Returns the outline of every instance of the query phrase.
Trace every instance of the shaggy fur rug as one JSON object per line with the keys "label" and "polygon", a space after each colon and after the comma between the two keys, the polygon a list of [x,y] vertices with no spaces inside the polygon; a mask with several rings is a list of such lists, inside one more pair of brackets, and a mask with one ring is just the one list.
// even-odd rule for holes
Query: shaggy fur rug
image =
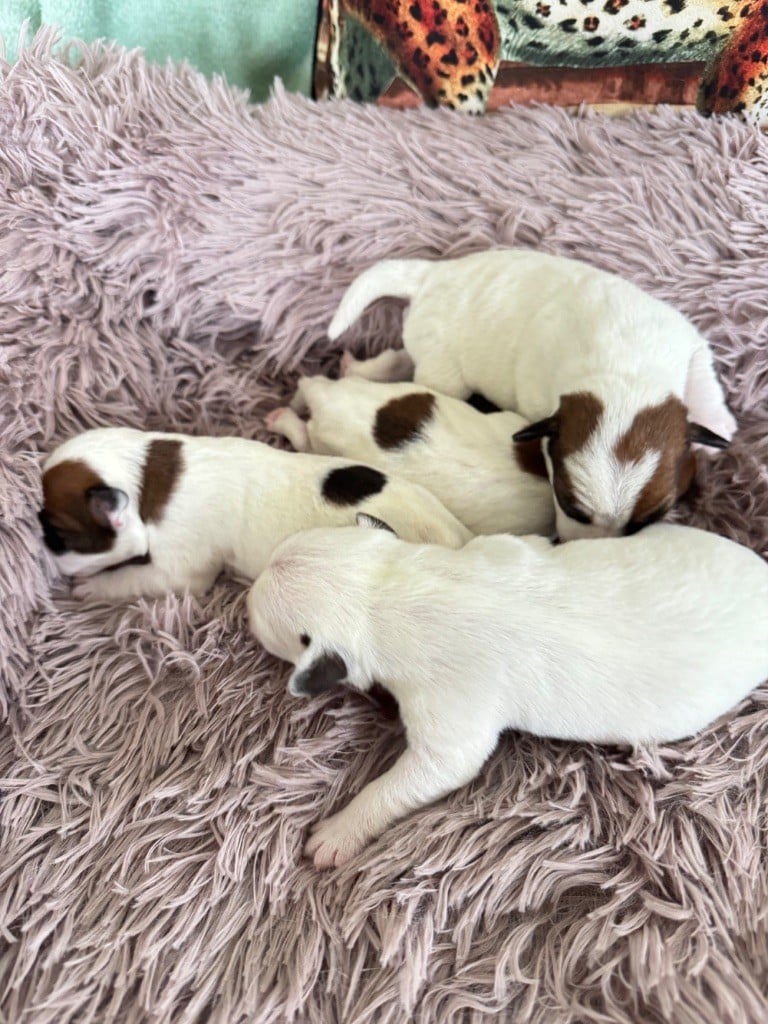
{"label": "shaggy fur rug", "polygon": [[[2,690],[0,908],[0,1018],[18,1023],[331,1024],[510,1021],[516,1024],[757,1024],[768,1019],[768,687],[757,692],[726,720],[691,741],[636,753],[507,735],[476,782],[397,826],[345,869],[321,875],[299,857],[308,825],[344,802],[397,755],[402,739],[397,725],[349,694],[300,703],[285,693],[286,667],[267,657],[246,633],[243,590],[224,580],[201,602],[183,596],[86,610],[52,591],[36,527],[40,456],[76,430],[108,424],[263,437],[261,417],[287,395],[298,367],[329,368],[337,361],[323,333],[343,289],[361,268],[382,256],[446,256],[509,243],[580,257],[625,275],[683,309],[713,342],[741,430],[732,449],[702,466],[700,495],[682,516],[768,552],[768,141],[747,126],[663,110],[616,122],[541,108],[511,110],[481,121],[425,110],[402,113],[276,96],[262,108],[249,108],[241,94],[183,69],[148,67],[139,55],[94,47],[75,71],[54,58],[44,34],[13,68],[3,67],[0,91],[0,554]],[[385,303],[362,322],[356,342],[371,349],[395,337],[399,311]]]}

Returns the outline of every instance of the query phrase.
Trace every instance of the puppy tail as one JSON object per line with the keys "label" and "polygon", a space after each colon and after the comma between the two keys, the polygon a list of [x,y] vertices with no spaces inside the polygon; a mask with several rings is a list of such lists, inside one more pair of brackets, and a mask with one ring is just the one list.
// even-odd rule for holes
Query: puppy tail
{"label": "puppy tail", "polygon": [[328,328],[328,338],[334,340],[350,327],[373,301],[383,297],[394,297],[404,299],[410,299],[416,294],[430,265],[430,260],[386,260],[375,264],[357,277],[346,291]]}

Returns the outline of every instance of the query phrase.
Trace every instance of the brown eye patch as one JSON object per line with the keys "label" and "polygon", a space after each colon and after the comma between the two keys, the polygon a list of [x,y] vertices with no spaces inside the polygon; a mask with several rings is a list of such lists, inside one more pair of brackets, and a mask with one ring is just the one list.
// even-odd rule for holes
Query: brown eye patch
{"label": "brown eye patch", "polygon": [[53,554],[58,555],[63,554],[67,549],[67,540],[63,533],[54,526],[44,509],[38,511],[38,518],[42,527],[44,543]]}
{"label": "brown eye patch", "polygon": [[566,458],[583,448],[597,428],[604,409],[602,401],[590,392],[584,391],[561,396],[557,415],[558,431],[548,442],[548,453],[552,463],[553,481],[558,503],[565,514],[577,521],[584,523],[590,523],[589,517],[577,507],[571,481],[564,463]]}
{"label": "brown eye patch", "polygon": [[[95,522],[89,507],[88,494],[93,488],[106,488],[106,483],[88,465],[80,460],[65,460],[43,473],[43,486],[44,506],[40,516],[45,542],[55,554],[68,550],[84,554],[101,553],[111,549],[115,540],[114,531]],[[60,549],[56,552],[49,541]]]}
{"label": "brown eye patch", "polygon": [[647,451],[659,452],[659,460],[655,470],[638,497],[630,523],[639,524],[638,529],[664,516],[671,506],[672,502],[686,490],[692,481],[695,464],[685,457],[689,450],[687,416],[686,408],[680,399],[670,395],[664,402],[639,410],[627,432],[616,443],[614,450],[619,461],[628,463],[640,461]]}

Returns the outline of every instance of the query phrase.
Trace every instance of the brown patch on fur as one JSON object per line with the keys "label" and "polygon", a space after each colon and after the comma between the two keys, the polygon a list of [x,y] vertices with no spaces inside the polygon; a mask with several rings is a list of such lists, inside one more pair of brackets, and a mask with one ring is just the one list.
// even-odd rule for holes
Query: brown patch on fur
{"label": "brown patch on fur", "polygon": [[548,475],[544,458],[541,447],[541,440],[537,440],[516,442],[513,446],[513,454],[520,469],[529,474],[546,479]]}
{"label": "brown patch on fur", "polygon": [[671,396],[662,403],[642,409],[635,417],[629,429],[617,442],[614,449],[618,460],[625,462],[639,461],[648,449],[660,452],[660,459],[655,471],[639,495],[632,517],[632,522],[643,522],[654,516],[663,515],[690,486],[695,474],[695,459],[689,447],[686,408],[679,398]]}
{"label": "brown patch on fur", "polygon": [[561,457],[565,457],[583,448],[596,429],[604,409],[602,401],[589,391],[561,395],[558,412],[556,417],[558,425],[557,446]]}
{"label": "brown patch on fur", "polygon": [[156,439],[149,444],[143,468],[140,495],[139,510],[142,520],[147,523],[156,523],[160,521],[183,467],[181,452],[182,442],[177,440]]}
{"label": "brown patch on fur", "polygon": [[95,522],[89,507],[88,493],[91,488],[107,486],[98,474],[82,460],[65,460],[44,472],[42,480],[44,503],[44,513],[51,525],[65,537],[68,548],[83,553],[98,553],[109,550],[113,545],[115,537],[114,531]]}
{"label": "brown patch on fur", "polygon": [[549,454],[552,464],[554,488],[558,502],[566,514],[575,501],[570,479],[564,464],[564,459],[584,447],[596,429],[604,409],[602,401],[591,392],[585,391],[562,395],[557,413],[553,418],[556,430],[549,443]]}
{"label": "brown patch on fur", "polygon": [[377,411],[373,429],[374,440],[383,449],[396,449],[419,438],[424,427],[434,414],[435,395],[417,392],[398,398],[392,399]]}

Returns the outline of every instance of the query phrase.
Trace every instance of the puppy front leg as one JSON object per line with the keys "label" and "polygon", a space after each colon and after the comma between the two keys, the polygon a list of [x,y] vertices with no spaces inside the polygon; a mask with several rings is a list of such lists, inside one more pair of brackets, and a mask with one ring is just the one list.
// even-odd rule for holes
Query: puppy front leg
{"label": "puppy front leg", "polygon": [[459,758],[447,754],[443,757],[423,750],[407,749],[391,769],[370,783],[340,812],[318,823],[304,848],[305,855],[313,858],[316,867],[322,869],[344,864],[393,823],[414,810],[438,800],[476,777],[493,746],[469,756],[462,750]]}
{"label": "puppy front leg", "polygon": [[376,382],[400,382],[413,380],[414,364],[406,349],[387,349],[375,357],[367,360],[357,360],[348,351],[343,354],[340,367],[342,377],[353,376],[361,377]]}
{"label": "puppy front leg", "polygon": [[119,602],[128,601],[142,596],[151,597],[159,597],[173,591],[188,589],[197,596],[202,595],[213,583],[215,576],[201,574],[187,581],[175,581],[171,584],[165,574],[150,566],[130,566],[110,572],[106,572],[75,581],[71,593],[74,598],[88,603],[103,602]]}

